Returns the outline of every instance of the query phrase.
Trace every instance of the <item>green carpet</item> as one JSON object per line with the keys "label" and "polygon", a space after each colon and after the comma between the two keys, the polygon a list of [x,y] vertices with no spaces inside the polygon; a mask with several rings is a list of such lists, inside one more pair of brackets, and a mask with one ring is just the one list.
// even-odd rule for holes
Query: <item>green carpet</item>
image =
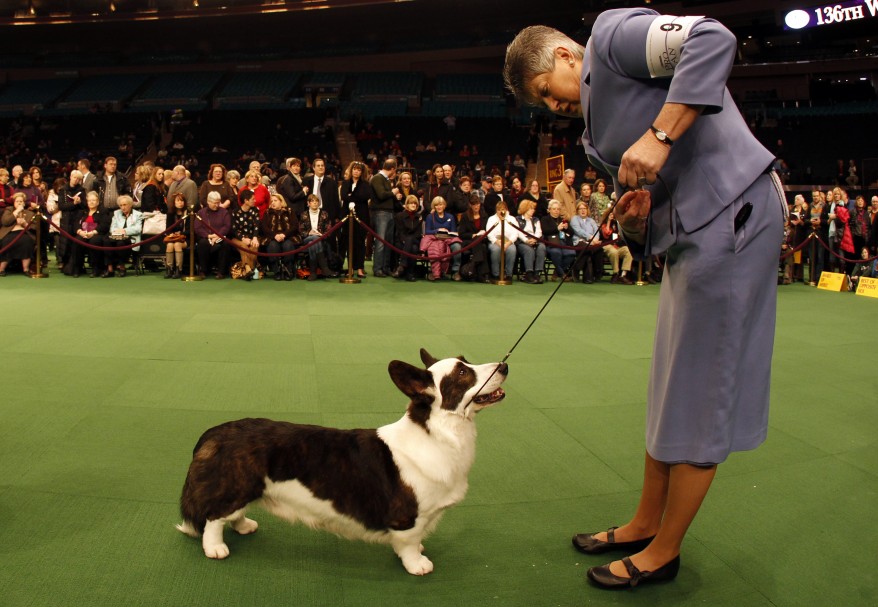
{"label": "green carpet", "polygon": [[585,584],[584,571],[611,558],[582,556],[570,547],[570,535],[624,522],[636,505],[642,472],[644,399],[658,288],[570,284],[563,288],[511,358],[506,401],[480,414],[478,455],[466,501],[450,511],[425,545],[436,572],[421,579],[407,574],[389,547],[348,541],[281,522],[258,509],[259,533],[242,537],[227,531],[232,557],[220,563],[204,558],[198,542],[177,532],[179,494],[195,441],[206,428],[226,420],[256,416],[345,427],[372,427],[398,420],[407,402],[387,377],[387,363],[396,358],[416,363],[422,346],[438,357],[462,354],[475,363],[502,359],[555,285],[494,286],[369,278],[360,285],[319,282],[166,281],[155,275],[106,280],[69,279],[56,273],[43,281],[14,276],[1,279],[3,386],[0,402],[0,606],[256,606],[502,606],[645,605],[778,606],[878,604],[878,529],[872,521],[878,502],[878,375],[875,371],[878,300],[796,286],[780,288],[769,440],[754,452],[735,454],[724,464],[683,546],[681,574],[674,583],[622,593],[604,593]]}

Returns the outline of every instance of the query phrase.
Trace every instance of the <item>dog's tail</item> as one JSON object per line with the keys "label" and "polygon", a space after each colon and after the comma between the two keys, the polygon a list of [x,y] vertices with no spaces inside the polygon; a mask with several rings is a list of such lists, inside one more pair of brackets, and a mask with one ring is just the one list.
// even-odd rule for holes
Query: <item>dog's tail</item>
{"label": "dog's tail", "polygon": [[195,538],[200,537],[200,533],[198,531],[191,522],[185,520],[181,523],[174,526],[179,531],[191,537]]}

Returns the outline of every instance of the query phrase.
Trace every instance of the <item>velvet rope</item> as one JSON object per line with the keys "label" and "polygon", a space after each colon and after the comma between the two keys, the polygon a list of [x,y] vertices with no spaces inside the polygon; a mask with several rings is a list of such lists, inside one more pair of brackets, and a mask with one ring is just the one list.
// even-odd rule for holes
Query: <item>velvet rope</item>
{"label": "velvet rope", "polygon": [[14,246],[28,231],[27,229],[22,229],[18,235],[5,247],[0,250],[0,255],[1,255]]}
{"label": "velvet rope", "polygon": [[155,241],[163,237],[170,231],[179,225],[184,221],[185,216],[164,230],[164,231],[147,239],[139,241],[135,243],[113,247],[109,247],[94,245],[85,240],[81,240],[76,236],[70,234],[62,228],[51,221],[47,219],[47,223],[56,229],[65,238],[89,249],[103,251],[113,251],[130,250]]}
{"label": "velvet rope", "polygon": [[873,261],[878,258],[878,255],[864,259],[860,258],[856,259],[848,259],[834,252],[816,233],[812,233],[815,239],[832,255],[840,260],[844,261],[848,263],[865,263]]}
{"label": "velvet rope", "polygon": [[779,260],[782,261],[789,257],[795,253],[805,248],[809,244],[811,239],[815,236],[812,232],[803,242],[790,249],[781,255]]}
{"label": "velvet rope", "polygon": [[348,220],[350,216],[346,217],[333,226],[324,234],[317,239],[306,244],[296,249],[287,252],[273,253],[254,251],[245,247],[240,246],[234,243],[227,237],[219,234],[208,224],[196,214],[195,217],[205,225],[209,231],[218,236],[219,236],[231,246],[243,252],[255,255],[259,257],[268,257],[270,258],[291,256],[305,251],[326,239],[343,225],[344,222]]}
{"label": "velvet rope", "polygon": [[494,230],[495,226],[484,235],[473,240],[470,244],[463,247],[457,251],[446,254],[433,257],[413,254],[398,248],[384,239],[367,224],[356,218],[357,222],[376,239],[395,252],[408,258],[420,261],[427,261],[434,262],[443,261],[470,250],[479,244],[487,238],[487,234]]}

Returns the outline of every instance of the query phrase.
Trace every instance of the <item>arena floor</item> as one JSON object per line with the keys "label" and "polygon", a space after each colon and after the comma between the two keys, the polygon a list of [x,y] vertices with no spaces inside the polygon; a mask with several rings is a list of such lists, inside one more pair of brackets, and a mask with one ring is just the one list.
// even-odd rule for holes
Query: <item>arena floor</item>
{"label": "arena floor", "polygon": [[567,284],[511,357],[506,401],[480,414],[478,455],[466,500],[448,513],[425,547],[436,571],[423,579],[408,575],[389,547],[348,541],[284,523],[256,510],[260,532],[246,537],[226,532],[232,556],[221,563],[204,558],[199,542],[177,532],[179,494],[195,441],[206,428],[227,420],[253,415],[343,427],[373,427],[397,420],[407,403],[386,374],[390,359],[417,361],[420,346],[438,357],[463,354],[474,363],[501,359],[555,286],[410,283],[370,277],[360,285],[320,282],[166,281],[157,274],[113,280],[71,279],[56,273],[42,281],[16,275],[0,279],[0,299],[4,308],[0,467],[0,604],[10,607],[71,605],[110,606],[452,606],[695,605],[730,606],[874,605],[878,600],[878,528],[873,522],[878,495],[877,300],[796,285],[780,288],[770,439],[755,452],[734,454],[721,469],[683,547],[681,575],[673,583],[611,594],[588,586],[584,571],[613,557],[580,555],[569,545],[572,534],[623,523],[636,505],[642,472],[644,403],[658,287]]}

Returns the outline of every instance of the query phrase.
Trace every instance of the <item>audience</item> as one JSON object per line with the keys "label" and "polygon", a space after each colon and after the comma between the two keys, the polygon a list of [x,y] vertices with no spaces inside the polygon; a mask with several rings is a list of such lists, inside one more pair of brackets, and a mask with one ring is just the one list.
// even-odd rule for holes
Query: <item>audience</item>
{"label": "audience", "polygon": [[216,279],[220,280],[224,278],[227,266],[228,250],[228,245],[225,240],[231,231],[231,216],[227,209],[220,207],[221,195],[217,192],[210,192],[207,197],[207,206],[202,208],[197,212],[195,221],[196,249],[200,270],[199,274],[202,278],[212,270]]}
{"label": "audience", "polygon": [[501,280],[500,258],[504,258],[503,278],[509,282],[512,278],[515,266],[517,251],[515,244],[521,236],[516,220],[508,214],[507,202],[501,200],[496,203],[495,214],[488,218],[486,225],[486,230],[488,234],[490,261],[492,276],[495,280]]}
{"label": "audience", "polygon": [[[458,251],[463,247],[457,231],[457,222],[454,215],[446,212],[447,204],[445,199],[437,195],[431,202],[431,211],[425,221],[424,235],[419,247],[427,255],[431,257],[442,257]],[[431,272],[428,276],[429,280],[434,281],[439,280],[450,271],[454,281],[463,280],[459,272],[461,256],[456,254],[452,257],[434,260],[430,262]]]}

